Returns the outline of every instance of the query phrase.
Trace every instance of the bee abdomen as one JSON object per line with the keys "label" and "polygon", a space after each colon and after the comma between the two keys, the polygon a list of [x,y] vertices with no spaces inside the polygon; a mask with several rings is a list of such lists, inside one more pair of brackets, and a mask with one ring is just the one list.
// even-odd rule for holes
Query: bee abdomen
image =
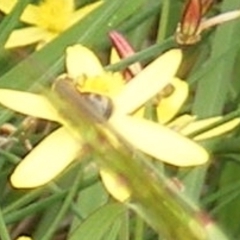
{"label": "bee abdomen", "polygon": [[92,108],[93,111],[98,115],[102,117],[107,120],[111,116],[113,109],[113,104],[110,98],[106,96],[94,93],[91,93],[87,92],[85,93],[81,93],[81,95],[89,104]]}

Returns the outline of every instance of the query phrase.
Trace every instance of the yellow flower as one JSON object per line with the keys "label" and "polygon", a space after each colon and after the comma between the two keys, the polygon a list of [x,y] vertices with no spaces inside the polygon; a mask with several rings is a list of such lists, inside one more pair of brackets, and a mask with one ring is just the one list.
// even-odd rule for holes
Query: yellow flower
{"label": "yellow flower", "polygon": [[[68,77],[73,78],[73,84],[82,92],[88,92],[97,93],[111,98],[114,107],[108,122],[122,137],[134,147],[155,158],[177,166],[192,166],[205,163],[208,159],[208,153],[201,146],[163,125],[144,119],[132,116],[130,114],[138,109],[166,86],[171,80],[175,74],[181,61],[182,55],[180,49],[174,49],[167,52],[155,60],[129,82],[125,86],[120,74],[106,73],[98,59],[90,50],[80,45],[75,45],[67,49],[67,56],[66,60]],[[11,176],[11,182],[15,188],[30,188],[40,186],[50,181],[66,168],[73,160],[81,155],[82,145],[80,141],[72,136],[65,127],[60,127],[38,144],[18,165]],[[64,121],[45,96],[36,94],[5,89],[0,89],[0,103],[9,108],[24,114],[49,120],[58,122],[63,125]]]}
{"label": "yellow flower", "polygon": [[[164,124],[170,128],[180,133],[185,136],[187,136],[194,133],[222,120],[223,116],[217,116],[205,119],[197,120],[197,116],[183,115],[172,121],[173,117],[178,113],[183,104],[187,98],[189,93],[189,88],[188,84],[184,81],[178,78],[172,78],[169,85],[159,94],[160,96],[159,102],[158,102],[156,107],[158,120],[161,124]],[[192,139],[196,141],[204,140],[215,137],[228,132],[240,124],[240,118],[235,118],[225,123],[206,131],[204,131],[200,134],[198,134],[194,137]]]}
{"label": "yellow flower", "polygon": [[[29,4],[24,11],[20,19],[23,22],[33,26],[26,27],[13,31],[10,36],[6,43],[5,48],[12,48],[17,47],[24,46],[37,43],[37,48],[42,46],[49,42],[68,28],[78,21],[83,18],[100,5],[103,2],[97,2],[77,10],[75,8],[74,0],[44,0],[39,3],[39,5]],[[0,0],[0,10],[5,13],[8,14],[14,6],[18,0]]]}

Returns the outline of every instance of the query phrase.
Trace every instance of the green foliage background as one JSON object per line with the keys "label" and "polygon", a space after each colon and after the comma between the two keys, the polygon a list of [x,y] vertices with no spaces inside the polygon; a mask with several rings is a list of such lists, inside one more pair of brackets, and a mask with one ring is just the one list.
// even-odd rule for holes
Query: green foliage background
{"label": "green foliage background", "polygon": [[[15,143],[9,148],[0,149],[0,239],[5,240],[13,239],[22,234],[27,234],[38,240],[56,239],[81,240],[142,240],[165,239],[178,240],[211,239],[215,240],[228,239],[240,239],[240,200],[240,144],[239,129],[235,129],[231,134],[201,143],[212,153],[212,162],[205,166],[186,169],[175,169],[155,163],[151,164],[143,156],[132,157],[128,148],[124,145],[121,152],[116,151],[109,142],[99,149],[99,137],[83,136],[91,147],[93,154],[80,162],[76,162],[56,181],[38,189],[30,190],[17,190],[9,187],[8,178],[15,165],[26,153],[20,141]],[[49,85],[64,69],[64,53],[67,46],[77,43],[81,43],[89,47],[107,60],[111,45],[107,33],[112,30],[121,31],[133,45],[138,53],[132,57],[110,66],[106,61],[106,70],[119,70],[135,61],[148,62],[164,51],[177,46],[173,37],[182,12],[184,1],[178,0],[105,0],[103,5],[83,20],[76,24],[38,52],[34,51],[32,47],[8,51],[3,49],[4,43],[13,29],[19,25],[18,19],[22,11],[29,1],[22,0],[10,15],[2,17],[0,27],[0,87],[31,91],[36,91],[40,87]],[[184,53],[184,59],[178,75],[190,84],[192,93],[182,112],[192,113],[202,118],[234,112],[235,116],[239,116],[240,82],[240,43],[239,39],[240,29],[240,20],[234,20],[202,33],[202,41],[192,46],[181,46]],[[105,164],[126,178],[133,193],[132,199],[125,204],[118,203],[110,197],[102,185],[94,162]],[[73,117],[68,120],[73,130],[82,132],[90,128],[94,132],[94,136],[101,136],[102,132],[91,124],[91,120],[83,116],[81,112],[73,109],[71,113]],[[208,16],[240,8],[240,2],[236,0],[221,0],[216,2]],[[20,127],[24,117],[1,108],[0,123],[10,122]],[[184,190],[179,192],[169,188],[170,177],[178,177],[184,185]],[[44,136],[41,132],[28,134],[31,141],[36,142]],[[21,135],[21,128],[14,137],[19,139]],[[56,109],[61,105],[61,101],[55,101]],[[76,1],[81,5],[91,1]],[[143,171],[143,165],[147,171]],[[112,159],[116,159],[113,164]]]}

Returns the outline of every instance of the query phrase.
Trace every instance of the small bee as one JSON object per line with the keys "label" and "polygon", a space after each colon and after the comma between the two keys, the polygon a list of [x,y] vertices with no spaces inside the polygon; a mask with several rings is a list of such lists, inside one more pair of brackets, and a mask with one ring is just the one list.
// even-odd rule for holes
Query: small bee
{"label": "small bee", "polygon": [[98,121],[100,120],[98,119],[108,120],[110,117],[112,113],[113,109],[113,105],[112,101],[109,97],[102,95],[94,93],[86,92],[82,93],[75,87],[74,83],[71,78],[65,76],[57,79],[53,85],[53,89],[57,92],[60,97],[71,100],[71,104],[78,104],[80,109],[85,110],[92,115]]}
{"label": "small bee", "polygon": [[85,92],[87,93],[80,93],[82,98],[84,98],[89,104],[96,113],[97,114],[107,120],[108,119],[109,119],[112,113],[113,109],[113,104],[110,98],[109,97],[94,93],[89,93]]}

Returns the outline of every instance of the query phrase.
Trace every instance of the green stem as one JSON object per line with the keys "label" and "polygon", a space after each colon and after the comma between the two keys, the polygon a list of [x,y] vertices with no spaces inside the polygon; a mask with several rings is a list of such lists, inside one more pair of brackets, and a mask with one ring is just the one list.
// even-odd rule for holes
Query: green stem
{"label": "green stem", "polygon": [[208,206],[207,205],[212,203],[218,199],[219,199],[224,196],[231,195],[231,193],[238,192],[238,191],[240,187],[240,180],[235,182],[233,182],[235,183],[230,185],[230,186],[225,187],[225,188],[218,191],[213,194],[209,195],[211,196],[205,196],[207,197],[203,198],[202,203],[204,206]]}
{"label": "green stem", "polygon": [[143,219],[138,216],[136,216],[136,223],[135,228],[134,239],[137,240],[144,240],[144,228],[145,224],[143,220]]}
{"label": "green stem", "polygon": [[47,232],[46,232],[41,240],[51,240],[54,233],[58,226],[59,226],[60,222],[63,218],[70,207],[73,200],[78,190],[79,183],[82,177],[82,173],[80,172],[75,179],[74,183],[73,183],[72,187],[68,193],[59,212],[55,218],[55,219],[52,224],[49,228]]}
{"label": "green stem", "polygon": [[162,4],[162,8],[160,20],[159,25],[159,29],[157,38],[157,42],[159,43],[163,41],[167,36],[167,29],[169,17],[170,9],[170,0],[164,0]]}
{"label": "green stem", "polygon": [[61,199],[63,199],[66,194],[66,192],[64,193],[56,194],[45,199],[40,202],[38,202],[34,203],[27,207],[21,210],[17,210],[10,214],[6,214],[5,218],[5,222],[9,224],[12,223],[13,223],[27,217],[28,216],[32,215],[37,212],[39,212],[48,207],[50,207],[48,206],[57,202]]}
{"label": "green stem", "polygon": [[3,240],[11,240],[10,236],[8,232],[6,224],[3,217],[1,209],[0,210],[0,239]]}
{"label": "green stem", "polygon": [[165,41],[154,45],[135,54],[116,63],[105,67],[105,70],[110,71],[118,71],[125,68],[130,65],[136,62],[141,61],[145,61],[157,56],[158,55],[164,51],[171,48],[176,46],[176,44],[173,38],[171,37],[165,40]]}
{"label": "green stem", "polygon": [[3,209],[3,213],[6,214],[7,214],[12,211],[16,211],[16,209],[20,209],[21,207],[25,206],[40,196],[42,192],[42,189],[37,189],[32,191],[15,201],[14,202]]}
{"label": "green stem", "polygon": [[[81,220],[83,220],[83,217],[80,212],[77,206],[75,205],[77,204],[71,203],[71,209],[72,211],[77,217],[78,218]],[[50,185],[52,186],[51,187],[53,191],[56,195],[57,192],[58,194],[64,192],[64,190],[63,190],[54,183]]]}
{"label": "green stem", "polygon": [[123,213],[122,219],[123,219],[122,223],[121,224],[119,238],[119,240],[128,240],[130,239],[129,230],[129,211],[127,208]]}

